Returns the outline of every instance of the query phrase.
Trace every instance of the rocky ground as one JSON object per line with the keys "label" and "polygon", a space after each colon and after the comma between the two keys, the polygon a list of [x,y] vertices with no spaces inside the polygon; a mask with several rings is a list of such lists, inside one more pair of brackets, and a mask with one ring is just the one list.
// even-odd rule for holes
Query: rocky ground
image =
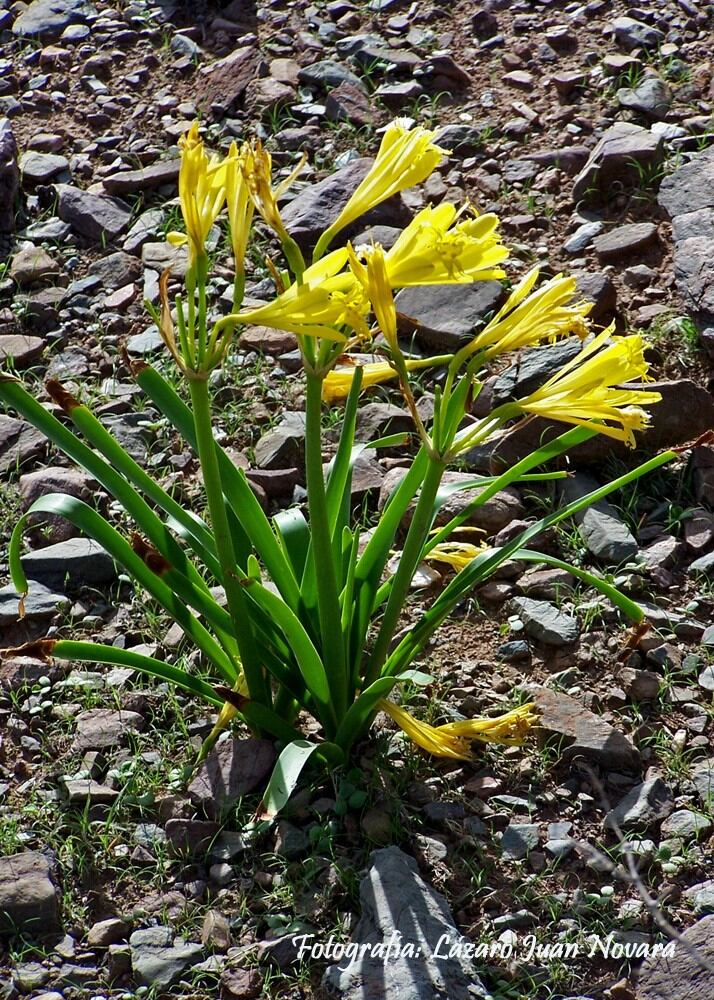
{"label": "rocky ground", "polygon": [[[273,747],[237,731],[187,783],[185,774],[213,721],[186,699],[121,669],[77,669],[6,657],[0,670],[0,998],[16,998],[282,997],[690,1000],[714,996],[714,979],[680,942],[672,958],[644,957],[645,945],[667,941],[640,889],[660,899],[664,918],[714,963],[712,692],[714,688],[714,446],[705,443],[539,544],[608,574],[647,607],[652,629],[630,636],[614,612],[566,573],[510,564],[441,630],[424,661],[439,682],[410,700],[422,717],[480,713],[533,696],[542,716],[538,736],[526,748],[483,750],[474,766],[437,764],[405,745],[386,722],[362,748],[354,771],[304,786],[272,833],[255,843],[241,834],[272,765]],[[573,271],[599,322],[647,331],[662,399],[642,451],[688,442],[714,426],[714,147],[713,20],[709,4],[669,0],[633,8],[617,2],[349,2],[211,6],[72,0],[0,2],[0,361],[18,371],[44,403],[44,378],[58,377],[90,404],[134,456],[190,503],[200,497],[195,458],[135,388],[122,350],[171,370],[142,300],[157,301],[159,272],[170,263],[177,277],[186,261],[164,238],[177,224],[177,139],[198,112],[216,149],[247,133],[263,136],[285,173],[306,149],[311,161],[288,196],[284,217],[298,240],[308,245],[358,182],[382,125],[397,113],[435,126],[453,153],[439,173],[358,223],[386,242],[423,203],[467,197],[481,210],[497,210],[518,272],[541,260],[544,272]],[[24,564],[33,584],[22,623],[11,585],[0,587],[0,647],[57,634],[97,638],[174,660],[186,656],[177,633],[118,577],[110,560],[60,522],[36,529]],[[270,511],[302,501],[302,390],[291,336],[249,328],[216,383],[222,438]],[[44,492],[64,491],[108,505],[89,478],[71,469],[29,425],[0,413],[0,582],[6,580],[7,536],[19,512]],[[492,283],[435,294],[415,288],[399,295],[415,351],[452,346],[494,307],[503,291]],[[300,940],[368,942],[395,932],[435,947],[440,937],[491,949],[472,959],[464,946],[447,959],[361,959],[344,971]],[[487,384],[490,401],[536,385],[574,350],[569,341],[511,359]],[[543,510],[545,494],[521,490],[497,495],[474,522],[499,543]],[[568,499],[635,460],[597,440],[573,457]],[[358,429],[363,441],[409,424],[396,394],[378,388],[365,397]],[[369,520],[404,456],[389,452],[361,465],[354,500]],[[470,456],[456,475],[482,471],[521,454],[544,430],[533,424]],[[267,297],[266,237],[252,252],[250,296]],[[216,229],[214,292],[224,294],[230,274],[225,234]],[[405,625],[441,584],[413,595]],[[640,870],[633,878],[623,837]]]}

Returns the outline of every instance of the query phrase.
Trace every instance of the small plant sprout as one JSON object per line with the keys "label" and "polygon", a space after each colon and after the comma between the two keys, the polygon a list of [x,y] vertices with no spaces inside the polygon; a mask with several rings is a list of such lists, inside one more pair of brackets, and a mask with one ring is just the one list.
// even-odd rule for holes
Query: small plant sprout
{"label": "small plant sprout", "polygon": [[[542,517],[504,545],[488,546],[478,535],[455,541],[453,534],[494,494],[510,485],[563,477],[541,467],[598,433],[633,444],[659,394],[646,388],[645,342],[639,335],[615,336],[611,328],[592,335],[588,304],[577,299],[574,279],[560,275],[542,283],[536,268],[517,283],[496,315],[456,352],[417,360],[405,355],[398,333],[394,290],[415,285],[460,284],[503,277],[509,251],[500,238],[498,216],[446,203],[420,211],[391,247],[334,245],[343,230],[377,204],[428,177],[447,155],[427,129],[397,120],[387,127],[373,166],[318,241],[309,264],[283,223],[277,200],[297,171],[275,188],[270,156],[260,143],[233,144],[225,156],[208,155],[196,123],[183,138],[179,190],[183,227],[167,237],[189,247],[184,291],[169,301],[169,273],[162,274],[156,324],[191,398],[189,407],[166,377],[144,362],[130,363],[137,386],[200,458],[206,518],[182,505],[132,459],[89,408],[54,379],[46,389],[65,419],[49,411],[11,374],[0,374],[0,398],[98,481],[125,512],[120,527],[77,498],[56,494],[40,497],[16,523],[9,549],[10,574],[20,596],[29,590],[21,559],[24,530],[38,514],[60,515],[103,547],[154,605],[178,624],[199,654],[192,669],[119,647],[65,638],[42,639],[22,648],[35,656],[122,665],[159,677],[218,708],[218,721],[203,754],[233,718],[278,743],[282,751],[263,801],[266,818],[282,809],[310,757],[333,767],[345,766],[379,712],[386,712],[415,744],[440,758],[469,760],[474,742],[520,744],[537,717],[527,702],[499,716],[426,724],[392,700],[402,684],[426,684],[433,678],[411,666],[459,603],[510,558],[562,567],[601,592],[634,622],[644,617],[640,607],[601,577],[527,547],[538,534],[674,458],[674,452],[660,454],[588,495]],[[259,504],[242,469],[237,468],[215,438],[211,374],[229,358],[236,332],[247,323],[294,332],[302,355],[305,396],[306,511],[294,506],[269,518]],[[414,422],[414,456],[367,539],[352,508],[352,471],[364,448],[400,444],[403,435],[365,445],[354,440],[361,391],[382,381],[397,385]],[[435,530],[436,515],[455,488],[441,485],[446,468],[507,425],[535,413],[572,426],[501,473],[468,484],[475,492],[460,514]],[[488,362],[506,352],[574,334],[583,340],[582,351],[539,389],[476,420],[470,410]],[[245,260],[251,250],[255,215],[271,228],[282,246],[284,265],[271,265],[278,292],[273,300],[257,307],[244,306]],[[209,291],[208,233],[226,213],[235,268],[231,311],[217,317]],[[449,582],[406,632],[402,614],[413,576],[425,559],[448,566]],[[323,405],[345,402],[337,451],[324,469]],[[429,421],[416,406],[414,376],[434,367],[442,370]],[[345,809],[357,808],[365,798],[351,777],[339,792]],[[395,561],[402,525],[406,532]]]}

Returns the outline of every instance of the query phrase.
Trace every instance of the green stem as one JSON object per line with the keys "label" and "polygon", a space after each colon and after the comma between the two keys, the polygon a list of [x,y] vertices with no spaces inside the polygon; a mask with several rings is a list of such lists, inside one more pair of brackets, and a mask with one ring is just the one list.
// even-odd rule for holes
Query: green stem
{"label": "green stem", "polygon": [[392,580],[389,597],[384,612],[378,635],[366,670],[363,689],[376,680],[387,657],[389,646],[399,620],[414,573],[418,565],[432,522],[434,505],[445,467],[442,461],[430,457],[429,463],[418,500],[407,535],[397,570]]}
{"label": "green stem", "polygon": [[348,681],[346,670],[345,652],[340,628],[341,614],[330,530],[322,460],[321,411],[322,378],[306,369],[306,424],[305,457],[309,519],[316,573],[318,605],[324,662],[329,666],[328,674],[330,687],[334,699],[336,716],[339,720],[346,710]]}
{"label": "green stem", "polygon": [[194,416],[197,448],[202,471],[208,506],[218,556],[220,563],[229,611],[235,623],[237,644],[251,699],[265,704],[269,702],[267,684],[259,663],[246,600],[237,572],[237,566],[222,488],[215,441],[213,436],[210,397],[206,379],[190,379],[189,384]]}

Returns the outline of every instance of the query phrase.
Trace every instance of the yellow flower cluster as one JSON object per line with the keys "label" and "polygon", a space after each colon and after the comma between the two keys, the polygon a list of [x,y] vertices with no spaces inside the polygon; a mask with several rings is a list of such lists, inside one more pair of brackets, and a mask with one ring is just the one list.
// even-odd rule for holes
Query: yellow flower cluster
{"label": "yellow flower cluster", "polygon": [[403,708],[386,699],[379,702],[378,707],[387,714],[414,743],[433,755],[450,759],[473,760],[471,743],[475,741],[513,745],[521,745],[530,728],[537,720],[532,703],[526,704],[503,715],[492,718],[476,718],[435,726],[419,721]]}

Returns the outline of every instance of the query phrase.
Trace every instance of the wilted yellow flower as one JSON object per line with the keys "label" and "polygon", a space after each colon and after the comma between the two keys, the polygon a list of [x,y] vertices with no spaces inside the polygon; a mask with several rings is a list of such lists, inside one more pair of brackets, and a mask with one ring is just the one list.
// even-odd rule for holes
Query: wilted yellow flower
{"label": "wilted yellow flower", "polygon": [[405,119],[395,119],[385,130],[376,158],[370,170],[352,195],[334,223],[323,233],[316,247],[317,259],[325,251],[336,234],[375,206],[397,193],[421,182],[429,176],[449,151],[437,146],[433,141],[436,132],[417,126],[410,129]]}
{"label": "wilted yellow flower", "polygon": [[458,210],[454,204],[446,202],[434,207],[425,208],[416,215],[386,255],[386,264],[390,282],[393,288],[427,284],[466,283],[476,280],[497,279],[505,276],[505,272],[498,265],[508,257],[509,250],[500,243],[500,236],[497,231],[499,219],[494,213],[462,219],[465,209]]}
{"label": "wilted yellow flower", "polygon": [[576,279],[559,274],[543,284],[537,291],[530,293],[539,275],[539,268],[533,268],[514,288],[503,306],[488,324],[478,333],[469,346],[469,352],[486,351],[488,356],[518,349],[547,340],[552,341],[559,337],[575,334],[583,339],[589,331],[587,318],[593,304],[583,300],[571,304],[576,294]]}
{"label": "wilted yellow flower", "polygon": [[380,244],[375,244],[370,249],[366,264],[361,262],[350,245],[348,245],[348,254],[351,271],[363,289],[365,294],[371,303],[376,321],[390,348],[395,352],[399,351],[397,336],[397,321],[393,295],[387,272],[384,251]]}
{"label": "wilted yellow flower", "polygon": [[404,709],[390,701],[381,700],[378,707],[392,718],[414,743],[436,756],[452,759],[472,760],[471,745],[473,741],[511,745],[521,745],[530,727],[537,721],[533,704],[527,704],[503,715],[493,718],[477,718],[460,722],[434,726],[419,721]]}
{"label": "wilted yellow flower", "polygon": [[276,233],[283,243],[290,239],[283,223],[277,203],[280,196],[288,189],[302,169],[306,159],[305,155],[289,176],[274,188],[272,184],[272,159],[270,154],[263,146],[260,140],[256,140],[253,146],[244,144],[240,166],[254,206],[265,221]]}
{"label": "wilted yellow flower", "polygon": [[464,568],[486,548],[484,543],[478,544],[456,541],[447,541],[436,545],[423,557],[428,560],[438,561],[446,563],[458,571]]}
{"label": "wilted yellow flower", "polygon": [[242,272],[244,268],[244,261],[254,209],[253,204],[243,171],[243,167],[248,148],[246,143],[239,152],[236,141],[231,144],[225,163],[226,167],[225,181],[227,206],[230,228],[231,240],[236,272]]}
{"label": "wilted yellow flower", "polygon": [[189,267],[193,265],[198,257],[205,253],[205,241],[225,202],[226,167],[224,162],[215,155],[209,159],[199,134],[199,122],[194,122],[190,129],[178,142],[182,152],[178,183],[180,204],[187,233],[169,232],[166,239],[173,245],[189,244]]}
{"label": "wilted yellow flower", "polygon": [[631,386],[617,388],[623,384],[646,378],[648,367],[644,357],[645,341],[638,335],[611,337],[614,324],[598,335],[555,375],[536,391],[516,404],[522,411],[573,424],[597,424],[597,430],[606,435],[624,441],[632,448],[635,444],[634,431],[646,429],[650,415],[641,407],[661,401],[661,394]]}

